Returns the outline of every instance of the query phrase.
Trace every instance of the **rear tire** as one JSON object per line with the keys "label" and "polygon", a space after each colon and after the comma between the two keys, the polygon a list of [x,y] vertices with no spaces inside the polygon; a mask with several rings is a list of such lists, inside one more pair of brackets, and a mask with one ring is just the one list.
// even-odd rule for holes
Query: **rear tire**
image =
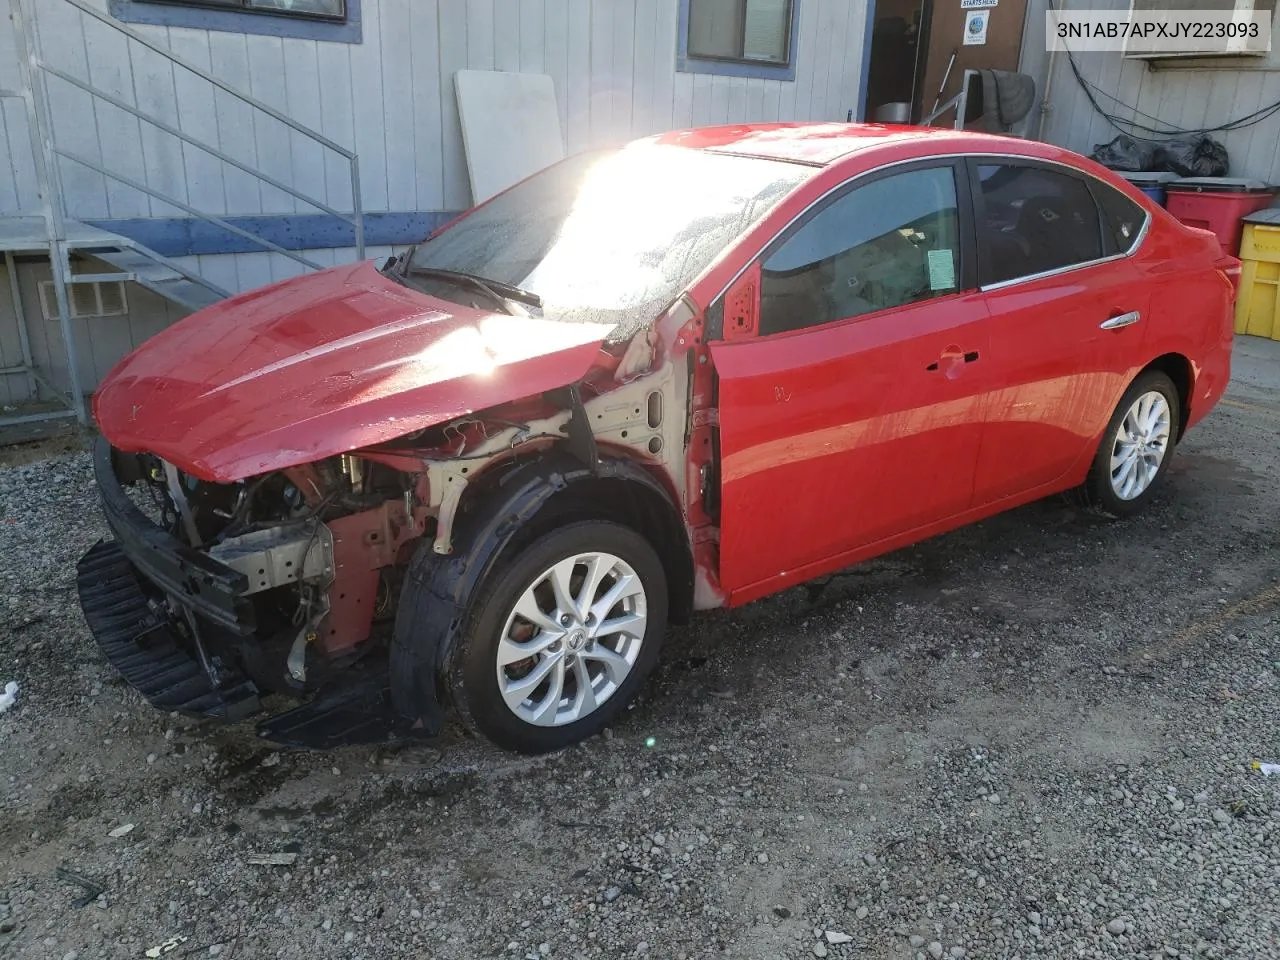
{"label": "rear tire", "polygon": [[1114,517],[1132,517],[1146,507],[1167,472],[1179,436],[1181,401],[1177,388],[1167,375],[1159,371],[1150,371],[1138,377],[1123,396],[1104,433],[1086,481],[1080,491],[1084,503]]}
{"label": "rear tire", "polygon": [[616,523],[594,520],[565,525],[531,543],[480,584],[466,630],[450,671],[450,686],[460,717],[503,748],[531,754],[558,750],[599,733],[627,706],[656,664],[666,629],[668,609],[667,577],[657,553],[640,534]]}

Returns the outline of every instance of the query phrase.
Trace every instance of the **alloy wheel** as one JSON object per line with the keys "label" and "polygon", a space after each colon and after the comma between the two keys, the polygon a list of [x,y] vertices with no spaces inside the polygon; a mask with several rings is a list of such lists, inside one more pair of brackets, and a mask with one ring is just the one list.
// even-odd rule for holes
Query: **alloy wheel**
{"label": "alloy wheel", "polygon": [[500,693],[508,708],[524,722],[539,726],[561,726],[585,718],[616,693],[637,662],[647,625],[647,599],[643,583],[632,567],[614,554],[593,552],[568,557],[543,572],[526,587],[507,618],[497,649],[496,668]]}
{"label": "alloy wheel", "polygon": [[1138,396],[1123,418],[1114,437],[1110,463],[1110,479],[1112,490],[1122,500],[1134,500],[1143,494],[1155,479],[1167,454],[1171,435],[1172,412],[1166,397],[1160,391],[1149,391]]}

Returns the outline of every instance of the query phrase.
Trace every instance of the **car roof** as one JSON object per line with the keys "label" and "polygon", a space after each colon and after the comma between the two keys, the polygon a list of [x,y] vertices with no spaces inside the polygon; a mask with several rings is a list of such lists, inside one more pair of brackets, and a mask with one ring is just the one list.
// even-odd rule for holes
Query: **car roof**
{"label": "car roof", "polygon": [[662,145],[673,145],[710,152],[802,163],[815,166],[827,166],[853,153],[874,147],[916,142],[923,156],[933,152],[997,152],[1049,159],[1062,159],[1063,151],[1049,145],[1019,138],[940,128],[858,123],[766,123],[717,126],[676,131],[649,138],[649,142]]}

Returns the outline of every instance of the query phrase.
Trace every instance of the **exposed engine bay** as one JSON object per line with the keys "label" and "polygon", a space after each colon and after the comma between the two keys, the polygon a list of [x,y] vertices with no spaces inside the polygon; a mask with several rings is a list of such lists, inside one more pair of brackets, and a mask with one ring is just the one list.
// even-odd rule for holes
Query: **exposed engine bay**
{"label": "exposed engine bay", "polygon": [[[350,681],[353,666],[364,665],[377,695],[388,701],[385,657],[406,569],[419,550],[448,559],[458,516],[515,468],[555,452],[591,466],[606,456],[634,461],[665,478],[673,499],[683,496],[690,383],[687,356],[657,366],[650,342],[642,335],[634,346],[582,383],[415,432],[392,442],[230,483],[217,483],[191,476],[157,456],[108,450],[98,467],[107,515],[124,555],[135,566],[150,615],[142,630],[160,630],[199,664],[213,693],[248,681],[259,696],[273,694],[304,698]],[[163,561],[149,569],[145,544],[154,533]],[[206,584],[188,574],[206,564],[213,572]],[[257,713],[257,700],[238,711],[204,710],[225,715]],[[112,485],[130,502],[111,508]],[[86,601],[86,617],[93,621],[92,604]],[[87,577],[82,562],[82,597]]]}

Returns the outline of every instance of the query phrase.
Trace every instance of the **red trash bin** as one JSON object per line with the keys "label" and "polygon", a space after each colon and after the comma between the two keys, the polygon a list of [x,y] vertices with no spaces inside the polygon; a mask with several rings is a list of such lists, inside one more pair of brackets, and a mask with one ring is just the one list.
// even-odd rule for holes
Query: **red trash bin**
{"label": "red trash bin", "polygon": [[1275,189],[1261,181],[1239,178],[1215,177],[1195,177],[1177,179],[1166,184],[1167,197],[1166,208],[1180,221],[1190,226],[1208,230],[1217,235],[1225,252],[1237,257],[1239,252],[1243,217],[1270,206],[1275,196]]}

